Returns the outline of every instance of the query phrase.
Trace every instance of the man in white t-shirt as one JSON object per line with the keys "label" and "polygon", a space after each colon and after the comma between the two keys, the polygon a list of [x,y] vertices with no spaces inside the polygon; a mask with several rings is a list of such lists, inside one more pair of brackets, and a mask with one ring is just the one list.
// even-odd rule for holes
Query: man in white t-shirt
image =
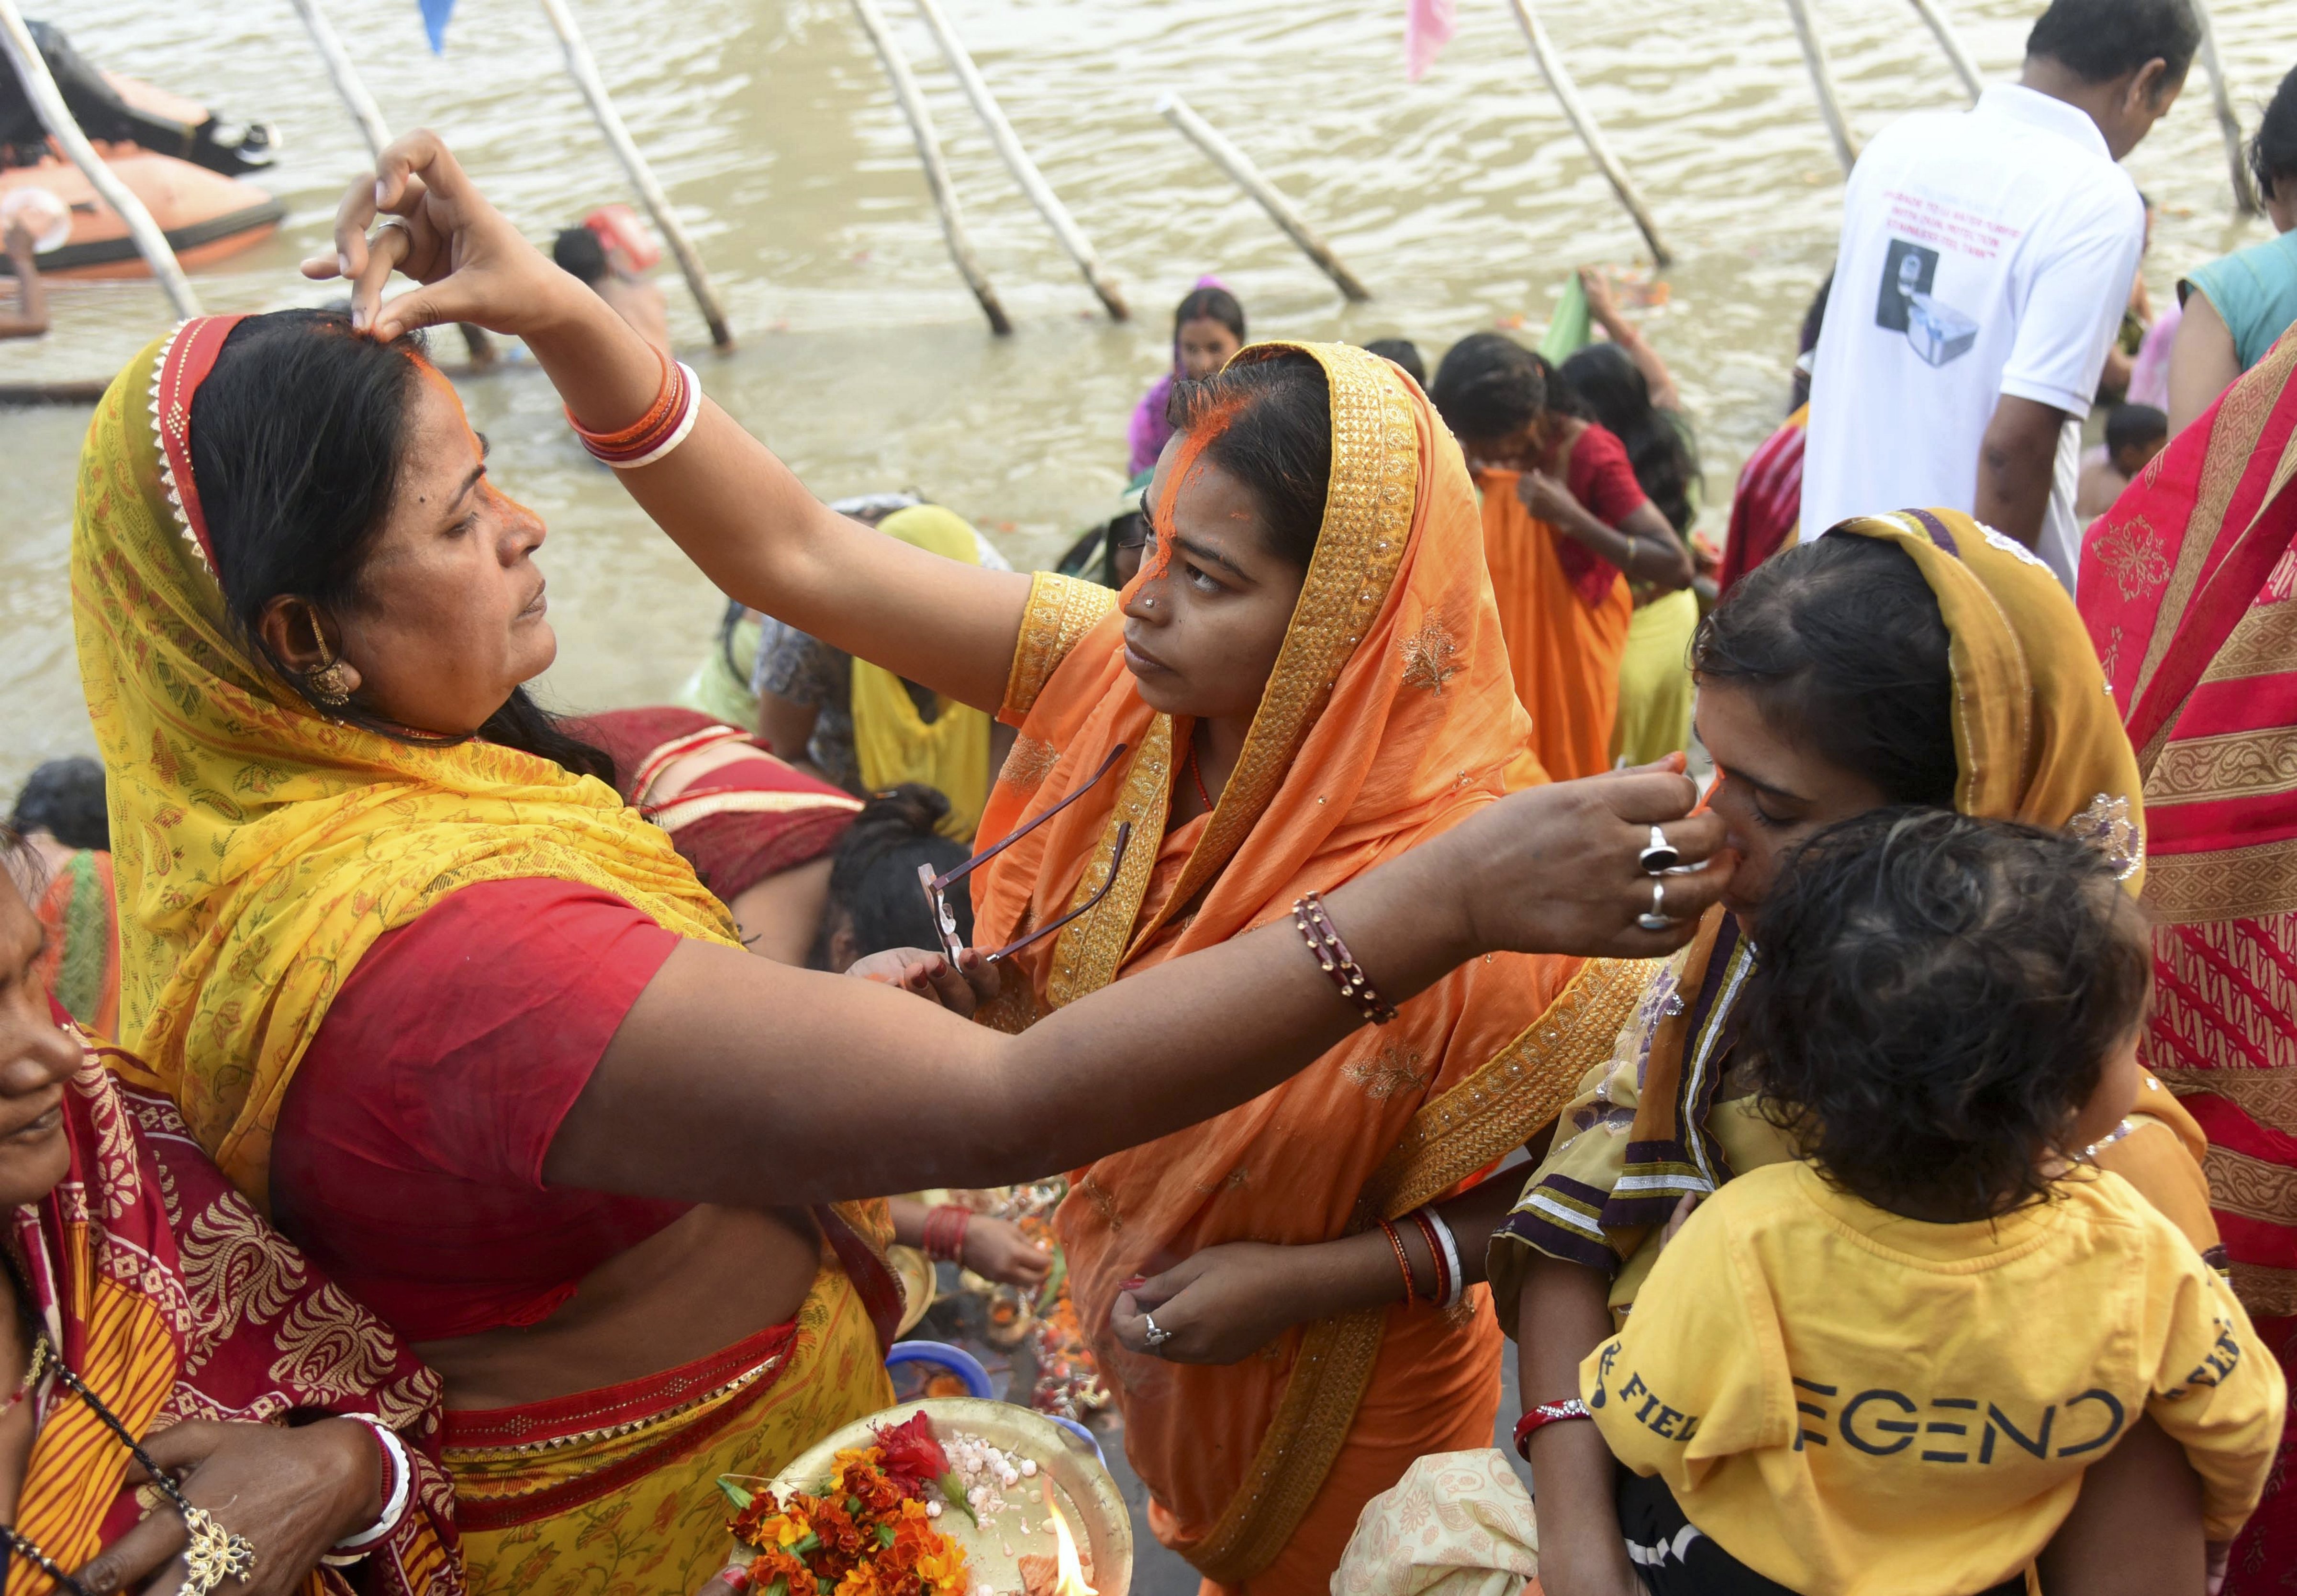
{"label": "man in white t-shirt", "polygon": [[1989,86],[1970,111],[1915,113],[1890,126],[1865,150],[1850,178],[1831,302],[1816,351],[1803,477],[1802,527],[1823,531],[1850,516],[1916,506],[1959,507],[2037,552],[2072,588],[2081,531],[2073,517],[2079,435],[2137,268],[2145,232],[2144,202],[2118,164],[2176,100],[2202,34],[2188,0],[2054,0],[2029,34],[2021,83]]}

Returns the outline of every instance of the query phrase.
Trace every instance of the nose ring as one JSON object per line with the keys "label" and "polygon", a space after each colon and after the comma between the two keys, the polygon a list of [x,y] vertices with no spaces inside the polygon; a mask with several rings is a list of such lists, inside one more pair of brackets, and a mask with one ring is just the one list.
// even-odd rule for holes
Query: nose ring
{"label": "nose ring", "polygon": [[1157,600],[1153,596],[1142,599],[1142,609],[1147,610],[1152,610],[1156,605]]}

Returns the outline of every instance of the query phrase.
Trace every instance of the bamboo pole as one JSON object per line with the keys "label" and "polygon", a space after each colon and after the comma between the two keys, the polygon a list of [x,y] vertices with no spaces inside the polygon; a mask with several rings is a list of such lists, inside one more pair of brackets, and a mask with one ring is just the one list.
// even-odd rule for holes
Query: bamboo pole
{"label": "bamboo pole", "polygon": [[977,300],[995,335],[1009,335],[1013,327],[974,252],[930,113],[905,57],[902,54],[876,0],[852,0],[855,12],[878,53],[897,101],[910,126],[930,194],[934,200],[951,259]]}
{"label": "bamboo pole", "polygon": [[1203,119],[1177,93],[1165,92],[1156,101],[1154,108],[1227,174],[1335,284],[1349,301],[1368,301],[1372,295],[1241,150]]}
{"label": "bamboo pole", "polygon": [[378,105],[366,89],[341,40],[315,0],[292,0],[327,70],[334,87],[374,157],[380,157],[391,136]]}
{"label": "bamboo pole", "polygon": [[1808,10],[1807,0],[1785,0],[1813,84],[1815,93],[1840,164],[1847,176],[1857,159],[1858,146],[1840,104],[1825,52]]}
{"label": "bamboo pole", "polygon": [[1129,320],[1129,309],[1116,283],[1107,277],[1092,245],[1025,150],[960,37],[957,35],[936,0],[916,0],[916,5],[1006,165],[1078,267],[1084,278],[1115,320]]}
{"label": "bamboo pole", "polygon": [[201,315],[201,304],[164,234],[144,205],[105,164],[73,119],[13,0],[0,0],[0,43],[44,125],[103,199],[126,223],[138,250],[179,317],[188,318]]}
{"label": "bamboo pole", "polygon": [[1934,35],[1974,103],[1983,90],[1982,76],[1950,21],[1935,0],[1912,0],[1914,10]]}
{"label": "bamboo pole", "polygon": [[1513,10],[1539,70],[1577,136],[1641,232],[1659,267],[1670,267],[1674,258],[1663,242],[1643,199],[1611,150],[1580,96],[1576,83],[1562,64],[1528,0],[1511,0]]}
{"label": "bamboo pole", "polygon": [[611,101],[594,59],[564,0],[539,0],[561,43],[570,73],[675,258],[710,329],[713,344],[720,350],[731,349],[733,342],[721,302],[693,243]]}
{"label": "bamboo pole", "polygon": [[2233,104],[2217,47],[2214,23],[2205,0],[2191,0],[2193,9],[2202,26],[2201,55],[2211,82],[2215,113],[2225,144],[2236,207],[2243,216],[2263,215],[2263,206],[2256,190],[2253,175],[2244,156],[2240,123]]}

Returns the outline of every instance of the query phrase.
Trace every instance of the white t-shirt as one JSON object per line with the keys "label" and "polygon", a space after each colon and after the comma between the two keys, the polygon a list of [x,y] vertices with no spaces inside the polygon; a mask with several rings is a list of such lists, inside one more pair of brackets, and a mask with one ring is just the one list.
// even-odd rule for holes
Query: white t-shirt
{"label": "white t-shirt", "polygon": [[1824,530],[1850,516],[1914,507],[1974,508],[1980,443],[2001,395],[2026,398],[2067,413],[2054,489],[2038,551],[2071,589],[2080,534],[2073,515],[2080,418],[2087,416],[2136,270],[2144,242],[2144,203],[2087,113],[2022,86],[1988,86],[1972,111],[1912,114],[1888,128],[1865,150],[1848,182],[1836,274],[1816,353],[1804,467],[1801,525]]}

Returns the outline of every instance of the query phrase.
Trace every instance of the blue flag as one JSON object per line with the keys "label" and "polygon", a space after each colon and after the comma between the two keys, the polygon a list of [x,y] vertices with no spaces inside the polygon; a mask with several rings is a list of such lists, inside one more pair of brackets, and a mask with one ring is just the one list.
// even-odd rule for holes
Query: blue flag
{"label": "blue flag", "polygon": [[455,0],[419,0],[421,12],[431,47],[435,54],[442,54],[445,31],[453,11]]}

